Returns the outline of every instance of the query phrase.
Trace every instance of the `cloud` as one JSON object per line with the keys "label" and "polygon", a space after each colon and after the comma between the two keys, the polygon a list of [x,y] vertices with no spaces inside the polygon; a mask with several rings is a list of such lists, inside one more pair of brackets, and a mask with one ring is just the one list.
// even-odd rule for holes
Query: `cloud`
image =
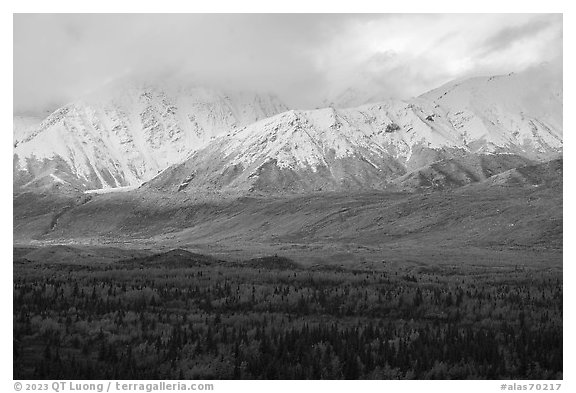
{"label": "cloud", "polygon": [[545,61],[554,61],[562,56],[562,15],[498,14],[457,14],[411,15],[393,15],[384,21],[375,20],[364,23],[351,23],[343,34],[323,51],[318,53],[320,67],[327,71],[332,97],[350,85],[363,90],[371,89],[371,94],[381,98],[392,97],[408,97],[419,94],[452,80],[481,75],[499,74],[522,70]]}
{"label": "cloud", "polygon": [[78,14],[15,14],[14,22],[14,112],[36,112],[54,108],[119,79],[134,78],[146,80],[167,79],[184,83],[189,80],[237,88],[272,91],[293,107],[307,108],[321,105],[325,98],[352,87],[379,96],[407,97],[418,94],[453,79],[485,73],[498,73],[516,71],[562,56],[562,15],[500,14],[436,14],[430,15],[408,14]]}
{"label": "cloud", "polygon": [[496,52],[508,49],[516,43],[520,41],[528,40],[545,30],[550,29],[555,30],[559,28],[561,31],[561,24],[557,24],[561,16],[552,14],[550,15],[537,15],[525,23],[504,28],[488,38],[483,45],[483,53],[488,54],[491,52]]}

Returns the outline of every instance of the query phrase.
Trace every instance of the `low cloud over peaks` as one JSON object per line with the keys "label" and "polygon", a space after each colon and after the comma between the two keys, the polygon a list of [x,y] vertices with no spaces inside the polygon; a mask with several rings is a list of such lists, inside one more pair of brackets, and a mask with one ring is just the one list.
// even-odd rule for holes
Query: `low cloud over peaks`
{"label": "low cloud over peaks", "polygon": [[273,92],[293,108],[315,108],[346,90],[354,89],[369,95],[404,98],[417,95],[453,79],[477,75],[519,71],[544,62],[562,62],[562,15],[514,14],[421,15],[415,14],[328,15],[316,14],[174,14],[135,14],[47,15],[19,14],[14,16],[14,112],[39,112],[63,104],[117,80],[131,78],[188,81],[191,77],[197,82]]}

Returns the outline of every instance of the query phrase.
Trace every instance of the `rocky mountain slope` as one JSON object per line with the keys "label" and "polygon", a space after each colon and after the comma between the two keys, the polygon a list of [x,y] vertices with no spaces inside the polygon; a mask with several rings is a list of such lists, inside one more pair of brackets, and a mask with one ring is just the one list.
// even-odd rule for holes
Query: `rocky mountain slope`
{"label": "rocky mountain slope", "polygon": [[543,67],[509,75],[476,78],[450,83],[411,100],[388,100],[347,109],[289,110],[274,97],[245,93],[227,93],[200,87],[163,88],[148,86],[123,86],[76,102],[59,109],[38,125],[21,132],[14,151],[14,183],[17,190],[54,188],[82,190],[129,190],[146,181],[145,189],[198,194],[222,193],[239,196],[251,193],[297,193],[375,189],[446,188],[484,180],[496,174],[522,166],[557,158],[562,155],[562,81],[542,83],[539,74],[549,72]]}
{"label": "rocky mountain slope", "polygon": [[254,192],[270,193],[356,190],[361,189],[405,188],[461,185],[486,179],[493,175],[517,167],[562,156],[562,85],[548,85],[547,89],[532,89],[529,72],[495,77],[476,78],[462,82],[450,84],[408,101],[392,100],[346,109],[329,108],[306,111],[289,111],[244,127],[217,139],[194,153],[185,161],[166,170],[147,183],[145,187],[174,192],[223,192],[239,195]]}
{"label": "rocky mountain slope", "polygon": [[116,87],[89,96],[58,109],[35,127],[23,129],[19,122],[15,126],[14,173],[14,185],[19,188],[50,187],[56,185],[64,185],[83,190],[139,185],[170,165],[178,162],[219,135],[281,112],[288,109],[274,96],[240,92],[224,92],[196,86],[171,88],[166,87],[129,85]]}

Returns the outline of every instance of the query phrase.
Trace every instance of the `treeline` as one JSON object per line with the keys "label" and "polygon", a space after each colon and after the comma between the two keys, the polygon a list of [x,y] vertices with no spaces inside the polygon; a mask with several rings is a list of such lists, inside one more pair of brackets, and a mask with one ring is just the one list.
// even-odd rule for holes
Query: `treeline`
{"label": "treeline", "polygon": [[461,269],[430,271],[341,271],[271,270],[222,265],[167,269],[120,266],[62,268],[31,264],[14,264],[14,379],[59,379],[243,379],[395,379],[399,378],[438,379],[456,378],[555,379],[562,377],[562,291],[561,272],[542,271]]}

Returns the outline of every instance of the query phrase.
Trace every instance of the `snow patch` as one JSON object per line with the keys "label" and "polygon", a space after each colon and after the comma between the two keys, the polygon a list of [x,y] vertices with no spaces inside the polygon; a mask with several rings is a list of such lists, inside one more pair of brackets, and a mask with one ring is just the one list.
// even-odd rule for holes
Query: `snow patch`
{"label": "snow patch", "polygon": [[57,176],[53,174],[50,174],[50,175],[54,181],[55,181],[62,184],[70,184],[66,181],[65,181]]}
{"label": "snow patch", "polygon": [[140,184],[137,185],[125,186],[120,187],[108,188],[99,189],[87,190],[84,191],[85,194],[105,194],[119,192],[126,192],[134,190],[140,187],[142,185]]}

